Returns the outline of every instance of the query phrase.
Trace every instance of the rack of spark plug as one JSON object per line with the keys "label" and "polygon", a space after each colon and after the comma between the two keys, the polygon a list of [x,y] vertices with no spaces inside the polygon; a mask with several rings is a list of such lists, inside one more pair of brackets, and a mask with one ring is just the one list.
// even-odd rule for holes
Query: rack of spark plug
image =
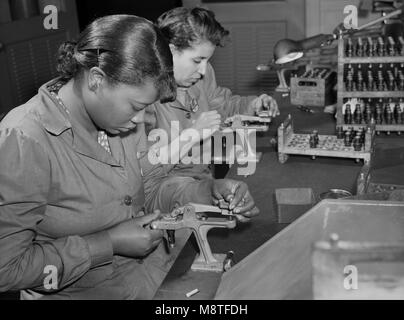
{"label": "rack of spark plug", "polygon": [[385,132],[389,135],[391,131],[400,134],[404,131],[404,39],[401,35],[397,40],[392,37],[351,37],[338,39],[338,91],[337,114],[337,127],[341,127],[345,130],[352,127],[356,130],[373,122],[376,124],[376,133]]}
{"label": "rack of spark plug", "polygon": [[278,159],[281,164],[285,163],[288,159],[290,155],[306,155],[310,156],[314,159],[317,157],[353,158],[358,162],[363,159],[365,165],[370,165],[371,160],[374,152],[374,145],[375,125],[371,124],[358,130],[350,128],[344,131],[341,127],[337,127],[336,135],[319,135],[318,131],[314,130],[310,133],[294,133],[293,118],[289,115],[286,120],[282,123],[278,129]]}

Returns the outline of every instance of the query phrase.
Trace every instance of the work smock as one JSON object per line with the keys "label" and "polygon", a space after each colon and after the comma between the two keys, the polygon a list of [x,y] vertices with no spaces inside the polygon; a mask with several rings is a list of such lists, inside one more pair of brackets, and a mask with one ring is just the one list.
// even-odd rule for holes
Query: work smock
{"label": "work smock", "polygon": [[[55,82],[51,82],[41,87],[37,95],[25,104],[12,110],[0,124],[0,292],[30,289],[35,292],[34,296],[46,299],[150,299],[168,271],[167,261],[157,253],[144,259],[136,259],[114,256],[111,240],[106,230],[126,220],[136,217],[144,205],[144,192],[141,169],[137,158],[146,151],[144,127],[140,125],[133,133],[122,136],[108,136],[111,155],[68,113],[61,106],[47,88]],[[49,282],[57,272],[57,281]]]}
{"label": "work smock", "polygon": [[[222,121],[231,116],[237,114],[252,114],[255,112],[248,106],[257,96],[245,96],[233,95],[231,90],[217,85],[215,74],[213,67],[208,63],[206,73],[202,79],[192,86],[184,91],[183,88],[178,89],[177,97],[185,93],[185,105],[181,103],[178,99],[174,102],[162,103],[158,102],[148,107],[150,113],[154,113],[155,121],[155,128],[164,130],[167,134],[169,142],[177,137],[175,130],[171,128],[178,127],[179,133],[188,128],[192,127],[194,121],[204,112],[213,110],[217,110],[221,116]],[[194,180],[209,179],[213,179],[209,164],[185,164],[180,162],[174,166],[168,165],[167,173],[166,177],[149,175],[145,177],[145,186],[147,195],[146,204],[149,209],[152,210],[170,202],[174,195],[181,194],[187,200],[195,197],[195,192],[198,192],[200,185]]]}

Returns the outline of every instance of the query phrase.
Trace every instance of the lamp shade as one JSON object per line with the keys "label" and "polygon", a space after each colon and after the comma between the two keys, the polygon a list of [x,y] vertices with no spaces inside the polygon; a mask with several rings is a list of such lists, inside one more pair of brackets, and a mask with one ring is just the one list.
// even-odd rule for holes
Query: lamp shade
{"label": "lamp shade", "polygon": [[275,44],[274,51],[274,60],[276,64],[282,64],[290,62],[298,59],[302,57],[304,53],[302,52],[304,51],[300,44],[300,42],[289,39],[283,39],[279,41]]}

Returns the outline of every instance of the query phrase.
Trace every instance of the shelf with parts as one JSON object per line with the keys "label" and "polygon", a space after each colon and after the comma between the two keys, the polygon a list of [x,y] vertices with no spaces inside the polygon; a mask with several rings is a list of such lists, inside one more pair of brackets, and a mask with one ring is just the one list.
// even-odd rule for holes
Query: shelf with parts
{"label": "shelf with parts", "polygon": [[345,142],[345,139],[337,136],[338,135],[318,135],[318,141],[313,146],[310,140],[312,135],[303,133],[294,133],[293,120],[290,114],[285,121],[278,127],[278,158],[280,163],[284,164],[288,159],[290,155],[306,155],[310,156],[314,159],[317,157],[326,157],[349,158],[355,159],[357,163],[363,160],[365,164],[370,164],[374,150],[375,125],[374,124],[367,127],[362,136],[363,140],[359,146],[354,146],[352,140]]}
{"label": "shelf with parts", "polygon": [[[386,113],[388,108],[393,113],[404,113],[404,37],[395,38],[390,37],[384,38],[380,37],[375,38],[369,37],[363,38],[359,37],[342,38],[338,40],[338,87],[337,118],[337,127],[341,127],[345,130],[351,128],[358,130],[368,125],[372,119],[365,120],[365,109],[370,107],[376,124],[376,133],[386,132],[389,136],[390,132],[404,133],[404,119],[400,116],[393,115],[390,122],[390,116],[383,116],[377,121],[376,108],[382,108],[382,114]],[[362,117],[361,121],[347,123],[345,115],[347,105],[351,106],[352,116],[357,107],[361,107]]]}

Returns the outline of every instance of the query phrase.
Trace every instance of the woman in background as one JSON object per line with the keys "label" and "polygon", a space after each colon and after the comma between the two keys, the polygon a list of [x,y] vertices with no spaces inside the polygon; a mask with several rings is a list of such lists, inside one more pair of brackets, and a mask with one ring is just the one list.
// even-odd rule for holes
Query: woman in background
{"label": "woman in background", "polygon": [[[204,8],[190,8],[179,7],[166,12],[158,18],[157,25],[165,36],[168,41],[174,60],[174,76],[178,88],[176,101],[164,103],[158,102],[148,108],[155,116],[155,127],[163,130],[168,134],[170,143],[188,128],[196,129],[205,140],[211,137],[202,135],[203,129],[209,129],[212,134],[218,130],[222,121],[235,114],[253,115],[267,109],[270,117],[278,116],[279,112],[276,100],[266,94],[245,97],[232,94],[230,90],[217,85],[214,71],[209,62],[214,53],[217,46],[223,46],[229,32],[223,28],[215,18],[214,13]],[[185,197],[189,194],[193,194],[201,179],[213,179],[209,164],[185,164],[181,163],[168,165],[166,177],[157,183],[157,179],[152,175],[148,175],[145,180],[145,185],[148,195],[146,201],[148,209],[152,210],[165,204],[170,203],[174,190]],[[178,136],[171,136],[174,121],[179,125]],[[251,208],[244,213],[252,216],[256,214],[256,208]],[[191,142],[198,145],[200,140]]]}

